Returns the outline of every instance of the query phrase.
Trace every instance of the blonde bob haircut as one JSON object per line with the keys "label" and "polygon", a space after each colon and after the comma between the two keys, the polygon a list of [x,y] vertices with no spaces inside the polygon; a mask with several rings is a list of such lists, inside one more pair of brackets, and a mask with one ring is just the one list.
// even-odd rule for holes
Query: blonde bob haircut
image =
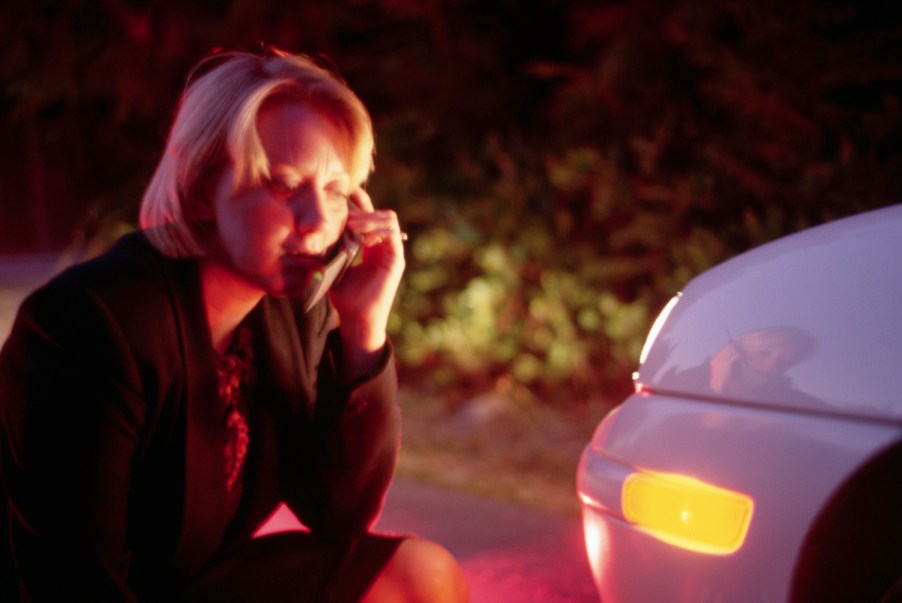
{"label": "blonde bob haircut", "polygon": [[339,76],[304,55],[295,55],[273,49],[262,55],[240,52],[217,53],[206,58],[195,67],[182,95],[163,155],[143,196],[140,211],[140,225],[154,246],[166,255],[176,257],[199,257],[206,253],[202,235],[211,227],[210,210],[212,183],[229,164],[233,169],[233,187],[257,183],[269,177],[269,166],[256,126],[257,116],[263,107],[272,102],[296,103],[327,119],[344,139],[345,160],[353,189],[363,185],[373,168],[374,140],[371,119],[364,105]]}

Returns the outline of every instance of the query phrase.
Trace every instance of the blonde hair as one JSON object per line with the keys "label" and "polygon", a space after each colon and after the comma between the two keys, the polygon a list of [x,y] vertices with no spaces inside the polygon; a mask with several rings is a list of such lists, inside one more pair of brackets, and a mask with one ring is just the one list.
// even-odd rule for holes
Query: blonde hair
{"label": "blonde hair", "polygon": [[196,257],[204,255],[205,250],[199,234],[210,221],[199,217],[209,214],[202,209],[209,204],[210,179],[219,175],[230,162],[234,176],[233,187],[245,182],[258,182],[269,175],[269,165],[256,128],[257,116],[265,104],[276,101],[295,102],[328,119],[345,139],[345,162],[353,188],[363,185],[373,168],[374,140],[371,119],[362,102],[337,75],[315,63],[310,57],[272,50],[264,55],[236,52],[214,54],[199,63],[191,75],[207,70],[201,75],[190,78],[182,95],[163,155],[142,198],[139,222],[153,245],[166,255],[177,257]]}

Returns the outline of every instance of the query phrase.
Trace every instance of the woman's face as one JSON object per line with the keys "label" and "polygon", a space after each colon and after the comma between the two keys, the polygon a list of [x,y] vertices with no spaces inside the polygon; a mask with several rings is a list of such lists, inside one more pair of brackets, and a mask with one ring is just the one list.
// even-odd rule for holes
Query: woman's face
{"label": "woman's face", "polygon": [[316,271],[321,268],[325,255],[338,240],[346,224],[351,183],[341,151],[343,141],[331,123],[309,109],[283,103],[262,109],[257,118],[257,129],[270,166],[270,176],[257,184],[245,183],[233,190],[233,171],[227,168],[221,176],[213,197],[213,211],[218,236],[210,257],[265,294],[290,295],[303,292]]}

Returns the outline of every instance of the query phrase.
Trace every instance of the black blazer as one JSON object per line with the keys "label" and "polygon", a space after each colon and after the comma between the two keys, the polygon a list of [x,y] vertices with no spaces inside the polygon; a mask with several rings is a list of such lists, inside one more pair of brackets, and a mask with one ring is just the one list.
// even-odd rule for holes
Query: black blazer
{"label": "black blazer", "polygon": [[0,358],[0,470],[8,507],[10,551],[22,586],[33,601],[126,601],[163,597],[181,588],[219,549],[245,538],[283,500],[318,538],[349,541],[369,528],[380,509],[394,470],[400,435],[400,415],[395,401],[396,379],[390,348],[378,374],[352,387],[343,387],[337,379],[335,318],[327,300],[305,314],[293,300],[265,297],[247,319],[254,335],[257,378],[251,422],[251,441],[242,504],[233,522],[226,518],[223,461],[224,436],[211,341],[202,301],[197,261],[163,257],[138,233],[125,236],[105,255],[64,272],[24,301]]}

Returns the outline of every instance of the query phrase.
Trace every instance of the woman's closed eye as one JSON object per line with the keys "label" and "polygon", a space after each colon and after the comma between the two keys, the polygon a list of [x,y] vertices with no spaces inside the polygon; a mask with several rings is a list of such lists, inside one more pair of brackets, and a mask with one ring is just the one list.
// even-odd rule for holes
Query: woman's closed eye
{"label": "woman's closed eye", "polygon": [[342,203],[342,204],[350,202],[350,194],[342,190],[328,189],[327,188],[326,193],[330,201],[337,203]]}
{"label": "woman's closed eye", "polygon": [[[301,189],[304,184],[300,179],[287,178],[278,176],[273,176],[265,180],[264,184],[267,190],[276,197],[285,198],[294,195]],[[350,193],[346,192],[343,186],[330,186],[324,188],[322,193],[326,200],[337,205],[344,205],[350,202]]]}
{"label": "woman's closed eye", "polygon": [[272,193],[279,196],[285,196],[293,194],[298,190],[300,183],[298,180],[290,180],[286,178],[278,176],[272,176],[264,180],[264,186]]}

